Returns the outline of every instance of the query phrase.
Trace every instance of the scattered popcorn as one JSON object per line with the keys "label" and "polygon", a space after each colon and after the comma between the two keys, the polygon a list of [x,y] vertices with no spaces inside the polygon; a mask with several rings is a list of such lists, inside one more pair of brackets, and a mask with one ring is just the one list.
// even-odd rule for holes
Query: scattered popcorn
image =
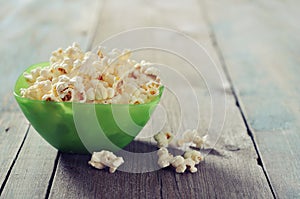
{"label": "scattered popcorn", "polygon": [[83,52],[78,44],[74,43],[64,50],[60,48],[53,52],[50,58],[50,63],[48,67],[32,69],[29,73],[25,72],[24,77],[29,85],[27,89],[21,88],[21,95],[27,98],[39,100],[55,101],[59,102],[68,101],[86,103],[97,103],[136,104],[141,104],[149,102],[159,94],[159,89],[161,86],[158,69],[152,67],[150,63],[144,61],[138,62],[130,59],[131,53],[129,50],[122,50],[114,49],[110,52],[105,52],[104,47],[99,47],[97,52]]}
{"label": "scattered popcorn", "polygon": [[122,157],[118,157],[111,152],[103,150],[102,151],[93,153],[91,159],[88,163],[89,164],[94,167],[98,169],[104,169],[105,167],[109,167],[109,171],[110,173],[114,173],[120,165],[124,163],[124,161]]}
{"label": "scattered popcorn", "polygon": [[159,149],[157,153],[158,157],[158,165],[162,168],[169,167],[167,166],[172,165],[175,169],[177,173],[183,173],[186,171],[187,167],[191,173],[193,173],[197,172],[197,167],[196,169],[195,165],[199,164],[202,159],[200,152],[196,151],[189,151],[185,152],[184,156],[178,156],[180,155],[173,157],[173,155],[172,154],[168,152],[167,148],[163,147]]}
{"label": "scattered popcorn", "polygon": [[[174,137],[172,133],[166,132],[161,132],[153,136],[157,143],[157,146],[160,148],[157,153],[158,157],[158,164],[162,169],[171,165],[175,168],[177,173],[184,173],[187,169],[192,173],[193,173],[197,172],[197,168],[194,166],[200,163],[203,159],[203,157],[199,151],[193,150],[186,151],[183,156],[179,156],[179,155],[174,157],[171,153],[169,153],[167,148],[169,144],[173,145],[173,143],[170,143]],[[195,130],[188,130],[183,133],[182,139],[176,140],[175,141],[177,144],[180,143],[182,144],[178,146],[182,146],[187,143],[191,143],[197,147],[197,148],[201,148],[204,143],[204,139],[198,135],[197,131]]]}
{"label": "scattered popcorn", "polygon": [[185,144],[190,143],[195,147],[198,148],[202,148],[205,142],[205,137],[201,137],[198,133],[196,129],[192,130],[186,130],[183,134],[182,139],[178,139],[177,141],[177,145],[181,147],[182,146]]}
{"label": "scattered popcorn", "polygon": [[157,134],[154,137],[155,141],[156,139],[157,145],[159,148],[163,147],[167,147],[169,143],[170,143],[173,138],[174,137],[172,133],[166,132],[161,132]]}

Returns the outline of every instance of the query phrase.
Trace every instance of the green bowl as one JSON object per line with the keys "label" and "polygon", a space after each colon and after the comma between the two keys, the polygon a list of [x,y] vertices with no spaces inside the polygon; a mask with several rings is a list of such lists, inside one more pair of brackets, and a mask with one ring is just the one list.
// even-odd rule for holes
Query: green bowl
{"label": "green bowl", "polygon": [[[154,109],[159,102],[163,91],[163,87],[160,88],[160,95],[148,103],[135,105],[131,104],[91,104],[83,103],[61,102],[53,102],[37,100],[33,100],[21,97],[20,92],[21,88],[29,87],[22,74],[17,80],[14,90],[15,98],[24,114],[36,131],[50,144],[57,149],[63,152],[86,154],[101,150],[109,150],[114,152],[123,148],[133,140],[149,120]],[[48,62],[31,65],[25,72],[28,72],[35,68],[49,66]]]}

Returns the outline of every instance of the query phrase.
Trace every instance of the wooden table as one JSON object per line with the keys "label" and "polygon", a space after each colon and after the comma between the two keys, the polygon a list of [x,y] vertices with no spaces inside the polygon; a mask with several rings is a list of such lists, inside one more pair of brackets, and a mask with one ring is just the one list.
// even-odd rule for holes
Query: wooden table
{"label": "wooden table", "polygon": [[[206,0],[179,0],[149,1],[132,0],[120,1],[115,0],[105,1],[81,0],[65,1],[8,1],[0,0],[0,51],[1,55],[0,82],[1,103],[0,108],[0,172],[1,198],[161,198],[300,198],[300,137],[299,133],[300,115],[300,66],[300,1],[294,0],[279,1],[263,0],[259,1],[239,0],[210,1]],[[12,92],[16,78],[27,66],[49,59],[50,52],[59,47],[66,47],[76,40],[87,51],[109,36],[129,29],[144,26],[154,26],[170,28],[185,33],[203,45],[215,61],[225,81],[226,97],[226,118],[221,136],[213,150],[198,167],[199,171],[194,174],[176,174],[171,168],[145,173],[131,173],[118,171],[114,174],[94,169],[87,165],[90,156],[65,154],[57,151],[44,141],[30,125],[16,104]],[[149,147],[135,141],[126,148],[130,150],[144,150]],[[175,124],[171,118],[169,122],[170,127]],[[202,127],[208,122],[204,118]]]}

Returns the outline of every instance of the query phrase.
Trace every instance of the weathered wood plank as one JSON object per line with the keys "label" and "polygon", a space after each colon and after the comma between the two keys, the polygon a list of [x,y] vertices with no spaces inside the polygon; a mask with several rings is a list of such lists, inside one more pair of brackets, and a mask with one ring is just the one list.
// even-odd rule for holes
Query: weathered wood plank
{"label": "weathered wood plank", "polygon": [[[1,164],[0,171],[0,184],[1,186],[4,182],[6,178],[8,172],[11,166],[14,162],[14,160],[23,141],[27,131],[29,127],[28,123],[25,119],[24,121],[24,117],[21,113],[17,112],[14,112],[10,113],[6,113],[1,115],[0,124],[0,166]],[[14,122],[16,121],[20,121],[18,123]]]}
{"label": "weathered wood plank", "polygon": [[93,24],[97,18],[96,17],[97,1],[91,1],[87,2],[80,1],[64,2],[58,1],[44,2],[34,1],[17,3],[13,1],[8,1],[0,9],[6,13],[0,16],[1,44],[0,53],[6,55],[1,57],[0,78],[0,84],[5,86],[0,87],[0,164],[1,162],[0,174],[1,196],[9,198],[22,197],[32,198],[36,197],[40,198],[45,196],[54,165],[57,152],[48,144],[31,128],[28,139],[25,140],[27,131],[29,124],[21,112],[16,103],[12,94],[15,80],[22,72],[27,67],[32,64],[48,60],[51,52],[60,46],[64,47],[76,41],[84,45],[88,45],[90,32],[94,29]]}
{"label": "weathered wood plank", "polygon": [[55,163],[55,159],[57,155],[57,151],[44,141],[37,133],[33,128],[30,128],[28,135],[25,141],[22,149],[20,153],[12,170],[8,180],[0,197],[7,198],[41,198],[45,197],[50,177]]}
{"label": "weathered wood plank", "polygon": [[300,71],[299,64],[300,29],[299,14],[299,1],[230,1],[207,1],[207,12],[213,31],[216,36],[217,42],[225,61],[225,65],[229,72],[231,78],[242,109],[252,134],[260,152],[263,164],[266,170],[277,197],[282,198],[300,198],[300,150],[299,146],[300,138],[299,134],[300,122],[300,110],[299,101],[300,97],[299,88],[300,80],[298,75]]}
{"label": "weathered wood plank", "polygon": [[[99,171],[87,166],[88,156],[71,155],[63,154],[60,159],[49,198],[72,198],[76,197],[85,198],[114,198],[122,196],[124,198],[239,198],[273,198],[270,189],[262,169],[257,163],[257,154],[247,132],[238,108],[229,89],[227,97],[226,115],[227,119],[224,125],[223,131],[215,148],[205,161],[198,166],[199,172],[195,174],[177,174],[171,169],[166,169],[145,173],[134,173],[118,171],[114,174],[110,174],[106,171]],[[203,17],[202,9],[197,1],[192,0],[184,1],[144,1],[132,0],[124,2],[112,0],[105,3],[94,45],[96,45],[111,34],[140,26],[159,26],[173,28],[191,34],[198,42],[202,43],[209,49],[213,50],[209,35],[208,28]],[[210,100],[203,84],[200,83],[199,92],[201,99],[200,111],[202,115],[200,129],[204,131],[208,128],[210,115]],[[177,129],[177,123],[179,118],[176,101],[166,96],[161,102],[170,115],[166,129]],[[127,148],[139,151],[155,151],[155,148],[135,141]],[[185,64],[177,58],[164,54],[156,59],[163,60],[166,65]],[[145,164],[143,159],[133,159],[138,163]],[[213,57],[217,57],[215,51],[211,51]],[[196,120],[190,116],[185,120]],[[145,162],[149,164],[154,162]],[[184,128],[192,128],[188,126]]]}
{"label": "weathered wood plank", "polygon": [[[225,130],[215,150],[211,155],[207,156],[205,161],[198,166],[199,171],[195,174],[175,174],[173,169],[166,169],[145,173],[135,173],[118,171],[114,174],[109,174],[107,170],[101,171],[91,168],[87,163],[90,156],[71,155],[63,154],[60,158],[57,171],[51,191],[50,198],[72,198],[75,196],[82,198],[116,198],[121,196],[124,198],[189,198],[197,198],[201,197],[210,198],[267,198],[272,198],[269,188],[263,175],[261,169],[257,164],[256,156],[251,142],[246,134],[237,136],[241,132],[245,132],[245,128],[240,125],[241,119],[234,122],[227,121],[224,128]],[[155,151],[157,148],[138,142],[134,142],[125,149],[134,152],[146,152]],[[152,164],[151,159],[137,159],[131,158],[124,161],[134,161],[138,164]],[[234,117],[238,114],[236,109],[227,110],[228,117]],[[234,106],[235,101],[231,100],[229,105]],[[178,117],[178,114],[173,117]]]}

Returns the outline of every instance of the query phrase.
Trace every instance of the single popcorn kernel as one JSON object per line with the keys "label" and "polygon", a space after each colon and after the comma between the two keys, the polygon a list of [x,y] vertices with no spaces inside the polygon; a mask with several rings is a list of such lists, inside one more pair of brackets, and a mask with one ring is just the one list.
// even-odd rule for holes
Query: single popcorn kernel
{"label": "single popcorn kernel", "polygon": [[173,159],[173,155],[169,153],[167,149],[164,147],[163,147],[159,149],[157,153],[158,157],[159,155],[158,161],[158,165],[162,168],[168,167],[171,163]]}
{"label": "single popcorn kernel", "polygon": [[202,148],[205,143],[205,136],[203,137],[201,137],[198,133],[196,129],[192,130],[186,130],[183,134],[182,139],[178,139],[177,141],[177,145],[181,147],[182,146],[185,144],[189,143],[193,145],[197,148]]}
{"label": "single popcorn kernel", "polygon": [[154,138],[157,142],[157,146],[160,148],[163,147],[167,147],[169,143],[170,143],[174,136],[169,132],[161,132],[157,134],[154,137]]}
{"label": "single popcorn kernel", "polygon": [[122,157],[118,157],[111,152],[110,151],[102,150],[103,151],[93,153],[91,159],[88,163],[89,164],[95,168],[100,169],[104,169],[105,167],[109,167],[109,171],[110,173],[114,173],[120,165],[124,163],[124,161]]}
{"label": "single popcorn kernel", "polygon": [[186,168],[185,159],[181,156],[175,156],[171,163],[172,166],[176,168],[176,172],[179,173],[184,173],[187,167]]}
{"label": "single popcorn kernel", "polygon": [[192,151],[186,151],[184,154],[184,158],[190,158],[197,164],[199,164],[203,159],[203,158],[200,152],[195,150],[190,150]]}
{"label": "single popcorn kernel", "polygon": [[203,138],[199,136],[195,136],[193,140],[193,142],[196,146],[196,148],[201,148],[202,147],[204,143],[204,139]]}
{"label": "single popcorn kernel", "polygon": [[34,83],[40,74],[41,69],[39,66],[38,68],[31,70],[30,73],[25,72],[24,75],[25,80],[30,84]]}
{"label": "single popcorn kernel", "polygon": [[195,167],[196,163],[190,158],[185,159],[185,162],[184,162],[186,166],[189,170],[192,174],[193,173],[197,172],[197,168]]}

